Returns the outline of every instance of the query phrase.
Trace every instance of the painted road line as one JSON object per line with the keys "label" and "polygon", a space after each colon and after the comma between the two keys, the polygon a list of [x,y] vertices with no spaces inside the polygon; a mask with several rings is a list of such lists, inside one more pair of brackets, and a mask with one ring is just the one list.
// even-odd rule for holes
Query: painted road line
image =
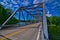
{"label": "painted road line", "polygon": [[9,34],[5,36],[7,38],[1,37],[0,40],[6,40],[4,39],[9,38],[13,36],[26,30],[28,30],[28,28],[24,28],[26,29],[21,29],[12,33]]}
{"label": "painted road line", "polygon": [[40,27],[38,33],[36,40],[39,40],[40,34]]}
{"label": "painted road line", "polygon": [[40,36],[41,28],[41,24],[38,31],[38,34],[36,40],[40,40]]}

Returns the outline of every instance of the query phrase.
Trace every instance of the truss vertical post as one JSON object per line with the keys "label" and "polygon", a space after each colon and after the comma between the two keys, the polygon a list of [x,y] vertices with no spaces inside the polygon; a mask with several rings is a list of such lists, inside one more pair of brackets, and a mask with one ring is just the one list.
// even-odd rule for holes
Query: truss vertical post
{"label": "truss vertical post", "polygon": [[22,15],[25,23],[26,25],[24,14],[23,15],[23,11],[22,9]]}
{"label": "truss vertical post", "polygon": [[20,21],[21,23],[20,16],[20,10],[19,13],[19,27],[20,25]]}
{"label": "truss vertical post", "polygon": [[43,1],[43,8],[42,19],[42,40],[48,40],[48,36],[47,25],[46,17],[45,13],[45,9],[44,5],[45,6]]}
{"label": "truss vertical post", "polygon": [[28,24],[28,19],[29,15],[27,13],[26,21],[27,19],[27,23],[25,24]]}

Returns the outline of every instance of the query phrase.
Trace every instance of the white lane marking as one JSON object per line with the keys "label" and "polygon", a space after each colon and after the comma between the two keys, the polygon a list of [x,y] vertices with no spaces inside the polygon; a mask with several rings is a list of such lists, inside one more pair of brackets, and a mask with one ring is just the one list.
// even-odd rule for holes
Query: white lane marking
{"label": "white lane marking", "polygon": [[39,40],[40,34],[40,28],[39,26],[38,34],[36,40]]}

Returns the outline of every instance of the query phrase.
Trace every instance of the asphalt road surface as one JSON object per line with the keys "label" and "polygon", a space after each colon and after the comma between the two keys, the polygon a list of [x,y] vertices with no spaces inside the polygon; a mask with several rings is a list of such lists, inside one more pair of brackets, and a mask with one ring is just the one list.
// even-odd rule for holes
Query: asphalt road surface
{"label": "asphalt road surface", "polygon": [[41,23],[35,23],[37,24],[33,24],[21,27],[9,28],[1,30],[0,31],[0,40],[37,40],[38,32],[39,28],[39,24]]}

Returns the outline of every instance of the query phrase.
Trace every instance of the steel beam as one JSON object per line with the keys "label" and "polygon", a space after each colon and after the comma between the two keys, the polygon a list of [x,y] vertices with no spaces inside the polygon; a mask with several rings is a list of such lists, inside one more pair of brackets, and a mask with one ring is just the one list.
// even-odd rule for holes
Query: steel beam
{"label": "steel beam", "polygon": [[15,12],[13,12],[11,16],[4,22],[0,28],[1,29],[11,18],[15,15],[19,8],[17,8]]}

